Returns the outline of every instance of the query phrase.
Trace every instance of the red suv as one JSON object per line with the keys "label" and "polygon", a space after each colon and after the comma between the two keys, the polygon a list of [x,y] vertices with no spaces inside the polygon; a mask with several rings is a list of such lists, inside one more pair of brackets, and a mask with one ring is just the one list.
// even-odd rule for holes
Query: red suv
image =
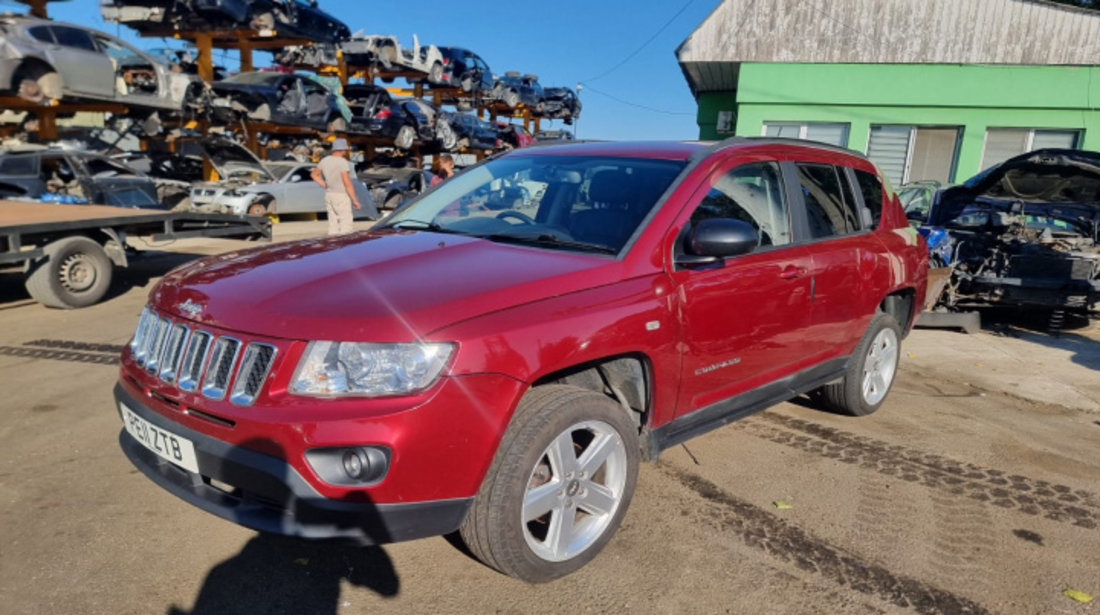
{"label": "red suv", "polygon": [[632,496],[640,459],[655,459],[663,448],[807,392],[829,408],[860,416],[880,407],[896,374],[900,343],[923,301],[928,251],[873,164],[854,152],[809,142],[737,138],[720,143],[583,143],[527,148],[476,165],[434,188],[369,232],[295,242],[208,258],[176,269],[156,286],[122,362],[115,393],[124,426],[120,444],[133,463],[155,482],[190,503],[252,529],[313,538],[348,538],[374,544],[460,531],[470,550],[489,566],[528,581],[544,581],[569,573],[593,558],[617,529]]}

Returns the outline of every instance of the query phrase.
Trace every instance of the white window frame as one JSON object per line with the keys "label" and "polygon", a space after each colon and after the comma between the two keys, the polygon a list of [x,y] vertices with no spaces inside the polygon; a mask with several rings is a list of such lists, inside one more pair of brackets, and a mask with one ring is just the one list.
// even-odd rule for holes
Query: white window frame
{"label": "white window frame", "polygon": [[990,131],[995,130],[1027,130],[1027,136],[1025,144],[1025,149],[1021,154],[1034,151],[1034,142],[1037,132],[1045,131],[1056,132],[1070,132],[1075,133],[1074,143],[1071,149],[1079,149],[1083,141],[1084,130],[1080,128],[1066,128],[1044,127],[1040,128],[1032,127],[1031,128],[1020,126],[987,126],[983,138],[983,146],[979,162],[984,165],[986,157],[986,153]]}
{"label": "white window frame", "polygon": [[[922,128],[933,129],[956,129],[957,133],[952,162],[952,176],[957,177],[957,167],[965,126],[924,124],[915,125],[901,124],[874,124],[869,127],[867,141],[863,149],[864,154],[870,155],[871,128],[875,126],[896,126],[909,128],[909,134],[905,162],[901,184],[905,184],[910,182],[911,171],[916,141],[917,131]],[[984,142],[983,144],[983,157],[984,155]]]}

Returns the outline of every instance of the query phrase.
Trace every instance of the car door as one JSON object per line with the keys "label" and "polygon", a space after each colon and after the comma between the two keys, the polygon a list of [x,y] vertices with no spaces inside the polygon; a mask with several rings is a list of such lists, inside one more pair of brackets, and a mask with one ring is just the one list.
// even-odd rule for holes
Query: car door
{"label": "car door", "polygon": [[882,246],[871,233],[871,212],[861,213],[862,203],[856,199],[849,170],[845,166],[821,162],[798,162],[787,163],[801,198],[807,247],[811,255],[812,317],[806,340],[821,357],[848,354],[869,323],[876,299],[864,295],[864,281],[876,262],[876,254]]}
{"label": "car door", "polygon": [[60,75],[65,88],[73,92],[103,98],[114,98],[116,90],[116,71],[113,60],[100,50],[90,33],[84,29],[63,25],[50,25],[56,44],[52,47],[51,56],[54,67]]}
{"label": "car door", "polygon": [[790,200],[777,162],[768,160],[720,167],[697,192],[676,228],[685,228],[676,242],[678,251],[690,252],[685,233],[702,219],[714,217],[737,219],[748,223],[757,229],[759,244],[752,252],[712,265],[693,267],[675,267],[670,275],[675,286],[682,327],[682,371],[677,413],[682,414],[712,405],[788,375],[798,370],[806,353],[802,337],[810,321],[810,258],[804,247],[793,243],[788,204]]}
{"label": "car door", "polygon": [[36,197],[46,191],[46,182],[40,177],[39,168],[39,159],[37,155],[31,154],[0,155],[0,181],[20,186],[26,189],[29,196]]}
{"label": "car door", "polygon": [[311,176],[312,164],[295,168],[285,175],[283,179],[272,187],[279,191],[274,195],[276,200],[276,211],[281,214],[288,213],[319,212],[325,211],[324,190],[318,183],[312,180]]}

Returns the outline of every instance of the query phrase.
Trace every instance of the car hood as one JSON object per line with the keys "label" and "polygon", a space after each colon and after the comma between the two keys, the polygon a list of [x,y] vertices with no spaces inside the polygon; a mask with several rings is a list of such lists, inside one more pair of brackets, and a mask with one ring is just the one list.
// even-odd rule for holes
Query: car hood
{"label": "car hood", "polygon": [[620,263],[603,256],[552,251],[496,243],[471,237],[411,231],[382,230],[330,238],[312,239],[211,257],[183,266],[166,275],[152,293],[151,301],[161,310],[186,318],[177,307],[188,301],[202,307],[202,313],[193,319],[212,326],[273,338],[393,342],[412,340],[466,319],[545,298],[597,286],[619,274]]}
{"label": "car hood", "polygon": [[272,173],[256,156],[239,144],[228,139],[217,137],[207,137],[200,142],[204,152],[222,179],[228,179],[244,173],[257,174],[261,182],[276,182],[277,178]]}
{"label": "car hood", "polygon": [[966,206],[979,200],[1009,205],[1016,202],[1023,203],[1026,211],[1057,210],[1060,215],[1100,221],[1100,153],[1080,150],[1045,149],[1031,152],[1012,158],[975,176],[963,184],[942,191],[929,221],[929,225],[941,225],[958,217]]}

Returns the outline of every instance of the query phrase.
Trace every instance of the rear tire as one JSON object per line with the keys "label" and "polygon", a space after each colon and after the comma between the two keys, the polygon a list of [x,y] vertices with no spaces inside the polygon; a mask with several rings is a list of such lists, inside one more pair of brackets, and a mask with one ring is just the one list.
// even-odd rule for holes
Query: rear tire
{"label": "rear tire", "polygon": [[416,138],[416,130],[411,126],[405,123],[398,131],[394,139],[394,144],[398,149],[406,150],[411,148]]}
{"label": "rear tire", "polygon": [[874,412],[882,405],[895,379],[900,355],[901,328],[893,317],[883,312],[877,312],[851,358],[842,381],[825,385],[816,391],[817,397],[826,409],[853,416],[865,416]]}
{"label": "rear tire", "polygon": [[502,102],[508,107],[513,109],[517,107],[519,103],[519,97],[518,93],[513,90],[508,90],[504,92],[502,98]]}
{"label": "rear tire", "polygon": [[640,456],[634,423],[622,407],[599,393],[564,385],[546,385],[529,391],[521,401],[460,532],[469,550],[487,566],[529,582],[546,582],[576,571],[594,558],[613,536],[626,512],[635,487]]}
{"label": "rear tire", "polygon": [[443,79],[443,65],[439,62],[435,62],[431,67],[428,76],[429,81],[434,84],[442,83]]}
{"label": "rear tire", "polygon": [[90,306],[100,301],[109,289],[113,273],[113,264],[100,244],[86,237],[74,236],[58,240],[44,247],[45,257],[30,263],[25,283],[26,289],[32,298],[43,305],[54,308],[70,309]]}

